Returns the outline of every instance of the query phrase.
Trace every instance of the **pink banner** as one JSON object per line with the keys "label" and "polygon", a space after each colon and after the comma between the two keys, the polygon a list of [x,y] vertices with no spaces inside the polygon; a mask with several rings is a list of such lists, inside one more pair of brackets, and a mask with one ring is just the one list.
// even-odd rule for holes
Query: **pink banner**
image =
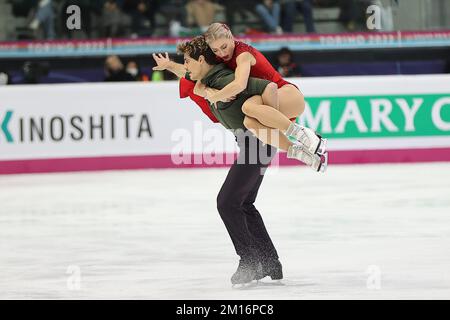
{"label": "pink banner", "polygon": [[[32,160],[0,161],[0,174],[46,173],[53,172],[62,172],[85,171],[147,169],[180,168],[196,168],[229,167],[229,164],[219,164],[209,165],[204,163],[198,164],[186,164],[176,165],[173,163],[170,155],[152,155],[150,156],[97,157],[89,158],[76,158],[54,159]],[[421,162],[429,162],[450,161],[450,148],[434,148],[432,149],[379,150],[337,151],[333,151],[329,153],[329,165],[350,164],[400,163]],[[297,160],[287,159],[285,153],[280,153],[278,164],[282,166],[303,166]]]}

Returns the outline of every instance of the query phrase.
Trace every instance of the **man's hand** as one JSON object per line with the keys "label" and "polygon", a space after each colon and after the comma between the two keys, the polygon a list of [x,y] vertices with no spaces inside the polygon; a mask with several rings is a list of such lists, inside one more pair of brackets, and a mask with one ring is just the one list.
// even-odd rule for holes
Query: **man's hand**
{"label": "man's hand", "polygon": [[158,66],[153,67],[153,70],[156,71],[162,71],[168,69],[170,65],[172,62],[169,57],[168,53],[166,52],[164,57],[163,55],[159,53],[157,54],[153,53],[152,55],[157,65]]}

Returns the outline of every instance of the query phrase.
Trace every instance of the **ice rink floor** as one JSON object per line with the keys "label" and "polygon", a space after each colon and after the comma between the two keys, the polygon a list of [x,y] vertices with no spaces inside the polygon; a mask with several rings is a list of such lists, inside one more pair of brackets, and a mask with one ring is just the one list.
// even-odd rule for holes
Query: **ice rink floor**
{"label": "ice rink floor", "polygon": [[331,166],[325,175],[318,174],[303,166],[270,170],[261,187],[257,204],[279,253],[285,276],[281,286],[261,285],[244,289],[232,289],[229,278],[239,263],[232,244],[215,207],[216,195],[227,173],[227,169],[152,170],[55,174],[0,176],[0,299],[333,299],[450,299],[450,162],[434,164]]}

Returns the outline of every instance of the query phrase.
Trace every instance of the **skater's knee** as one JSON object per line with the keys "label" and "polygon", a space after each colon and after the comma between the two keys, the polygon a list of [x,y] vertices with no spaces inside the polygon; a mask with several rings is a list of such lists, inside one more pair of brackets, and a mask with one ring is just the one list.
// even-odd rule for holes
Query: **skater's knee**
{"label": "skater's knee", "polygon": [[264,91],[263,92],[263,96],[266,97],[273,98],[277,96],[278,94],[278,86],[276,83],[272,82],[270,82],[266,87]]}
{"label": "skater's knee", "polygon": [[258,106],[253,103],[248,101],[246,102],[244,102],[241,109],[244,114],[248,116],[250,116],[255,113],[254,112],[255,107],[257,107]]}
{"label": "skater's knee", "polygon": [[291,100],[286,104],[289,106],[287,110],[290,114],[289,117],[297,117],[301,115],[304,111],[305,107],[305,100],[303,95],[299,90],[295,89],[296,90],[291,92],[296,93],[291,96]]}
{"label": "skater's knee", "polygon": [[248,116],[245,116],[243,123],[245,127],[246,128],[251,131],[257,129],[257,120]]}
{"label": "skater's knee", "polygon": [[292,85],[288,85],[281,88],[282,92],[282,95],[280,95],[280,111],[289,118],[296,118],[300,116],[304,112],[305,108],[305,100],[303,95],[297,88]]}
{"label": "skater's knee", "polygon": [[255,215],[260,214],[253,203],[246,203],[244,202],[242,206],[242,207],[247,215]]}
{"label": "skater's knee", "polygon": [[222,192],[220,192],[217,197],[217,209],[220,215],[222,216],[227,214],[237,208],[239,205],[236,200],[235,197],[230,194]]}
{"label": "skater's knee", "polygon": [[303,113],[305,109],[305,101],[304,96],[301,92],[300,94],[299,100],[298,107],[299,105],[298,110],[299,108],[298,113],[299,115],[303,114]]}
{"label": "skater's knee", "polygon": [[297,117],[301,115],[304,111],[305,107],[305,102],[303,94],[299,92],[299,93],[296,94],[295,98],[292,102],[292,109],[293,115],[295,115]]}

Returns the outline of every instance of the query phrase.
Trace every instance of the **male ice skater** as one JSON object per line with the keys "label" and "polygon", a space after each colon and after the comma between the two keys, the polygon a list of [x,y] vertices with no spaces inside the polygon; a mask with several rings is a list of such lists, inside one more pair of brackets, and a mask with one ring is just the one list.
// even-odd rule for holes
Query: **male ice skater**
{"label": "male ice skater", "polygon": [[[217,208],[231,238],[237,253],[240,257],[239,266],[231,278],[232,284],[246,283],[269,276],[273,279],[283,279],[282,267],[276,250],[265,227],[260,214],[254,205],[258,191],[263,179],[265,171],[276,152],[276,148],[263,143],[247,131],[245,124],[251,123],[242,111],[242,107],[248,99],[254,96],[270,95],[273,88],[270,81],[256,78],[250,78],[246,90],[230,102],[219,102],[215,105],[209,104],[209,111],[223,126],[234,131],[240,150],[238,157],[231,168],[217,198]],[[190,79],[199,81],[211,88],[221,89],[234,79],[234,72],[224,65],[219,63],[203,37],[197,37],[192,40],[178,45],[178,51],[184,54],[185,66]],[[292,152],[291,157],[305,162],[306,157],[311,167],[320,168],[321,160],[306,152],[301,147]],[[286,138],[288,149],[293,143]]]}

